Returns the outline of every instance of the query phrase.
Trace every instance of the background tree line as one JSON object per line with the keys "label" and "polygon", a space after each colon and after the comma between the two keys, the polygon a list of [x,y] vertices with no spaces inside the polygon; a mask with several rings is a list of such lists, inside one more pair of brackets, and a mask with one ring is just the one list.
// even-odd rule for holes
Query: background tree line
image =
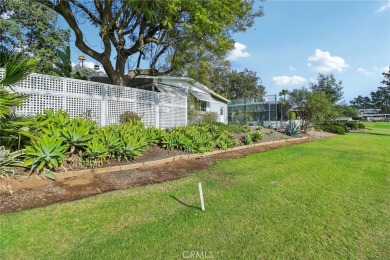
{"label": "background tree line", "polygon": [[383,72],[384,80],[380,83],[384,85],[383,86],[379,86],[377,90],[372,92],[371,92],[369,98],[368,96],[364,97],[360,95],[356,98],[355,99],[349,102],[356,108],[365,108],[380,109],[382,114],[383,113],[390,113],[390,66],[388,72]]}

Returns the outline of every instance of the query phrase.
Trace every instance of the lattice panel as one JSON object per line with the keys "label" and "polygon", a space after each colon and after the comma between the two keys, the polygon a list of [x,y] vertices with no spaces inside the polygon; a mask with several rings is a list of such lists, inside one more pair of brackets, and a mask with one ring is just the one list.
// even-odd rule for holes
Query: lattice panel
{"label": "lattice panel", "polygon": [[143,123],[148,126],[155,126],[156,124],[156,106],[153,104],[149,104],[137,103],[136,108],[136,113],[140,116]]}
{"label": "lattice panel", "polygon": [[31,94],[33,95],[29,95],[29,97],[25,104],[27,104],[26,105],[16,108],[16,114],[19,115],[30,115],[41,114],[47,109],[52,109],[57,110],[61,108],[62,108],[63,98],[63,97],[54,96],[48,95],[37,95]]}
{"label": "lattice panel", "polygon": [[108,100],[107,104],[108,110],[107,116],[106,120],[107,124],[118,124],[120,115],[127,111],[135,112],[136,110],[136,106],[135,102],[117,101]]}
{"label": "lattice panel", "polygon": [[43,90],[53,92],[62,92],[63,90],[63,82],[60,77],[42,77],[38,74],[32,74],[25,80],[21,82],[23,84],[18,84],[19,87],[32,89]]}
{"label": "lattice panel", "polygon": [[86,118],[90,118],[95,121],[100,125],[101,125],[101,100],[91,99],[79,98],[75,98],[67,97],[66,100],[66,105],[65,109],[69,112],[72,118],[80,116]]}
{"label": "lattice panel", "polygon": [[80,94],[88,95],[93,96],[93,95],[100,96],[102,95],[102,84],[94,83],[95,82],[83,81],[79,80],[79,81],[74,80],[70,80],[66,82],[66,84],[67,90],[66,88],[67,93]]}
{"label": "lattice panel", "polygon": [[136,90],[128,87],[122,87],[108,86],[108,89],[107,94],[109,98],[121,98],[134,100],[136,97]]}

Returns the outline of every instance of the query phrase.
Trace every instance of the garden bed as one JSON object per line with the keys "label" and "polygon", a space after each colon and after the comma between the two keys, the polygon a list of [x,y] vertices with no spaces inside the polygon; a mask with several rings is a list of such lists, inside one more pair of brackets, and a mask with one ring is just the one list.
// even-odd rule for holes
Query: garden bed
{"label": "garden bed", "polygon": [[160,165],[149,166],[148,162],[181,156],[184,158],[185,153],[177,150],[166,150],[153,145],[147,153],[133,161],[131,164],[138,164],[137,169],[117,171],[113,172],[91,173],[91,170],[68,173],[60,173],[61,177],[55,182],[40,177],[36,175],[28,176],[22,176],[16,179],[5,178],[0,180],[0,213],[3,213],[44,206],[60,202],[71,201],[102,193],[125,188],[163,182],[187,176],[193,172],[207,168],[219,160],[235,158],[284,146],[292,145],[331,136],[333,135],[322,132],[308,132],[308,134],[299,136],[307,138],[292,139],[288,142],[284,142],[290,138],[274,130],[262,129],[264,139],[252,146],[246,146],[246,149],[237,149],[204,157],[192,155],[190,159],[182,160],[167,159],[171,162]]}

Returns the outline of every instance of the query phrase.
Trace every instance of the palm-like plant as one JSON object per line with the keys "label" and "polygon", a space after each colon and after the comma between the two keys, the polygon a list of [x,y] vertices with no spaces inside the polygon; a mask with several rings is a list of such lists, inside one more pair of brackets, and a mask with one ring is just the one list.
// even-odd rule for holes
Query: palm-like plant
{"label": "palm-like plant", "polygon": [[5,72],[3,76],[0,80],[0,145],[7,145],[9,148],[13,146],[9,144],[15,143],[14,140],[17,140],[18,148],[19,149],[21,142],[21,136],[28,136],[27,128],[24,121],[22,125],[17,124],[19,118],[14,116],[11,109],[14,107],[21,106],[27,97],[19,94],[7,91],[5,88],[6,86],[12,90],[12,86],[30,73],[37,63],[39,59],[25,57],[20,54],[13,54],[0,49],[0,67],[5,67]]}
{"label": "palm-like plant", "polygon": [[0,67],[5,67],[5,72],[4,76],[0,81],[0,87],[6,87],[4,86],[12,87],[16,83],[21,80],[29,74],[37,64],[39,60],[37,58],[33,58],[27,57],[21,54],[7,53],[3,51],[0,51]]}

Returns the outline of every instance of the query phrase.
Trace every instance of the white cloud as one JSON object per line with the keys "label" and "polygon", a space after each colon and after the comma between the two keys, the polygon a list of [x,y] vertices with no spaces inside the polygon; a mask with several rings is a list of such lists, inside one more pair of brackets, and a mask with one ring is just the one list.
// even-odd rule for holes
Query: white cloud
{"label": "white cloud", "polygon": [[376,10],[376,13],[382,13],[388,9],[390,9],[390,0],[388,0],[388,1],[381,6],[381,7]]}
{"label": "white cloud", "polygon": [[288,67],[290,71],[294,71],[296,68],[290,65],[289,67]]}
{"label": "white cloud", "polygon": [[382,73],[386,72],[387,74],[389,71],[390,66],[385,66],[381,68],[380,71]]}
{"label": "white cloud", "polygon": [[373,67],[371,70],[359,67],[356,71],[362,74],[367,76],[378,75],[378,73],[388,72],[390,66],[385,66],[379,69],[377,67]]}
{"label": "white cloud", "polygon": [[234,61],[240,58],[242,58],[249,57],[250,55],[246,50],[246,48],[247,46],[241,43],[237,42],[234,45],[234,49],[230,52],[229,53],[227,59],[231,61]]}
{"label": "white cloud", "polygon": [[304,78],[300,76],[295,76],[280,76],[272,77],[272,82],[271,80],[272,85],[278,86],[287,85],[299,85],[305,83],[307,80]]}
{"label": "white cloud", "polygon": [[362,68],[358,68],[357,71],[358,72],[364,75],[368,76],[372,74],[371,72],[366,69]]}
{"label": "white cloud", "polygon": [[323,51],[320,49],[316,49],[315,54],[309,57],[308,59],[309,63],[307,65],[315,71],[320,73],[327,72],[334,70],[341,72],[348,67],[344,59],[338,56],[331,56],[331,54],[327,51]]}

